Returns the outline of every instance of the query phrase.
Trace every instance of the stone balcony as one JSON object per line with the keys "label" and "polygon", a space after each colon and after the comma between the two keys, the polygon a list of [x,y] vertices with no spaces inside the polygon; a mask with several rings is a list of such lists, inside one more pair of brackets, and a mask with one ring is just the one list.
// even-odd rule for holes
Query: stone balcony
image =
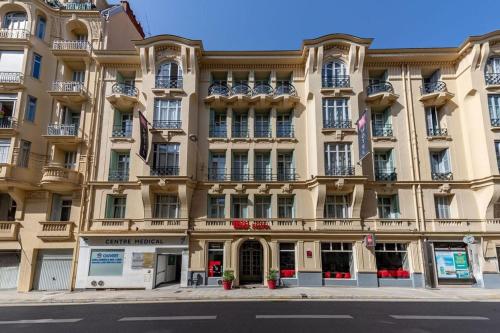
{"label": "stone balcony", "polygon": [[133,107],[139,100],[139,93],[138,89],[134,86],[126,84],[120,83],[116,83],[112,85],[111,94],[107,95],[106,98],[112,105],[119,109],[127,109]]}
{"label": "stone balcony", "polygon": [[368,219],[363,221],[364,226],[364,230],[368,231],[377,232],[412,232],[417,231],[418,228],[415,219]]}
{"label": "stone balcony", "polygon": [[47,92],[57,100],[64,103],[81,103],[88,99],[88,94],[83,82],[77,81],[55,81],[52,85],[51,90]]}
{"label": "stone balcony", "polygon": [[74,222],[66,221],[43,221],[39,223],[39,227],[37,233],[37,237],[45,241],[66,241],[72,239],[73,235],[74,226]]}
{"label": "stone balcony", "polygon": [[136,232],[141,233],[180,232],[184,232],[188,230],[188,219],[174,218],[152,218],[150,219],[96,219],[92,220],[89,226],[88,231],[92,233],[114,233],[112,232],[121,233],[127,233]]}
{"label": "stone balcony", "polygon": [[19,229],[19,222],[11,221],[0,221],[0,241],[15,241],[18,239]]}
{"label": "stone balcony", "polygon": [[19,90],[24,89],[24,77],[23,73],[19,72],[12,72],[0,71],[0,88],[1,88],[9,90]]}
{"label": "stone balcony", "polygon": [[315,230],[318,231],[362,231],[362,224],[360,219],[352,218],[338,218],[340,219],[332,218],[327,218],[323,219],[317,219],[315,223]]}
{"label": "stone balcony", "polygon": [[441,106],[448,102],[448,101],[454,97],[453,93],[448,92],[446,83],[442,81],[438,81],[434,82],[424,83],[420,88],[421,92],[421,96],[419,100],[423,103],[425,107],[432,106]]}
{"label": "stone balcony", "polygon": [[248,233],[256,232],[284,232],[307,231],[312,231],[314,228],[314,223],[310,222],[310,223],[300,219],[288,219],[276,218],[264,219],[266,218],[258,219],[212,219],[207,219],[195,220],[192,225],[193,231],[216,232],[250,232]]}
{"label": "stone balcony", "polygon": [[[482,232],[486,224],[486,220],[464,219],[430,219],[426,221],[426,231],[431,232],[441,233],[466,232]],[[499,225],[495,224],[491,224],[496,228],[500,229]]]}
{"label": "stone balcony", "polygon": [[16,41],[26,41],[30,39],[30,34],[29,30],[23,29],[0,28],[0,40],[5,41],[3,42]]}
{"label": "stone balcony", "polygon": [[92,49],[91,42],[84,40],[54,40],[52,47],[52,51],[54,55],[59,57],[68,58],[68,57],[73,59],[78,58],[85,58],[90,56]]}
{"label": "stone balcony", "polygon": [[76,189],[80,186],[81,182],[81,173],[75,170],[67,169],[58,164],[53,164],[44,167],[41,182],[42,187],[52,191],[63,191],[61,192],[71,191]]}

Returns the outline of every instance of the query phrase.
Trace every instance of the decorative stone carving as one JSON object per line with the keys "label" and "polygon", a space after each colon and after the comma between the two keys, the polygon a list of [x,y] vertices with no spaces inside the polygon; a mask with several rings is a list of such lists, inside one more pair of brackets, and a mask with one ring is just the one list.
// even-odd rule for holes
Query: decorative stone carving
{"label": "decorative stone carving", "polygon": [[335,187],[338,189],[336,190],[342,190],[345,184],[345,179],[341,178],[335,183]]}
{"label": "decorative stone carving", "polygon": [[158,186],[163,187],[167,186],[168,184],[168,180],[164,179],[160,179],[158,182]]}
{"label": "decorative stone carving", "polygon": [[336,130],[335,133],[335,139],[340,141],[343,140],[343,134],[342,130]]}
{"label": "decorative stone carving", "polygon": [[446,184],[446,183],[439,186],[439,192],[442,193],[450,193],[451,189],[451,188],[450,184]]}
{"label": "decorative stone carving", "polygon": [[291,194],[293,191],[293,186],[291,184],[287,183],[288,184],[283,185],[281,189],[282,191],[282,193]]}
{"label": "decorative stone carving", "polygon": [[246,186],[240,183],[235,186],[235,190],[236,192],[242,194],[240,193],[245,193],[246,189]]}
{"label": "decorative stone carving", "polygon": [[120,184],[114,184],[112,188],[113,195],[114,194],[122,194],[124,190],[124,186]]}
{"label": "decorative stone carving", "polygon": [[258,192],[264,194],[264,193],[268,193],[269,191],[269,186],[266,184],[261,184],[258,188]]}
{"label": "decorative stone carving", "polygon": [[219,184],[214,184],[211,188],[209,192],[213,194],[221,194],[223,190],[222,186]]}

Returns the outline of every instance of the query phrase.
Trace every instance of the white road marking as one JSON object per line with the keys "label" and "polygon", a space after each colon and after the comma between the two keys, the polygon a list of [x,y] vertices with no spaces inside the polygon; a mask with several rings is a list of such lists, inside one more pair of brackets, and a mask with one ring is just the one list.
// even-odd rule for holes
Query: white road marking
{"label": "white road marking", "polygon": [[125,317],[118,320],[119,321],[167,321],[172,320],[170,321],[177,320],[213,320],[217,319],[217,316],[163,316],[161,317]]}
{"label": "white road marking", "polygon": [[349,315],[255,315],[256,319],[353,319],[353,317]]}
{"label": "white road marking", "polygon": [[406,320],[490,320],[490,319],[486,317],[474,316],[440,316],[420,315],[391,315],[389,316],[395,319]]}
{"label": "white road marking", "polygon": [[25,320],[4,321],[0,321],[0,325],[19,324],[43,324],[64,323],[74,323],[83,320],[83,318],[78,318],[74,319],[45,319]]}

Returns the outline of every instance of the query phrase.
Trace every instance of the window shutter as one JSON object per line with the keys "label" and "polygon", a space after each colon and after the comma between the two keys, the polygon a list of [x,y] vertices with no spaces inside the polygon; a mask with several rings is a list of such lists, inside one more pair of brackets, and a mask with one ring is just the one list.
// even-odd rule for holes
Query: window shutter
{"label": "window shutter", "polygon": [[447,149],[444,151],[443,158],[443,164],[444,172],[449,172],[451,171],[450,164],[450,158],[449,149]]}
{"label": "window shutter", "polygon": [[62,200],[60,195],[56,194],[53,194],[52,201],[51,220],[54,221],[59,221],[61,217],[62,204]]}
{"label": "window shutter", "polygon": [[113,196],[109,195],[107,195],[106,198],[106,202],[105,217],[108,218],[113,218]]}
{"label": "window shutter", "polygon": [[395,195],[391,197],[391,218],[399,218],[399,212],[398,197],[399,196]]}

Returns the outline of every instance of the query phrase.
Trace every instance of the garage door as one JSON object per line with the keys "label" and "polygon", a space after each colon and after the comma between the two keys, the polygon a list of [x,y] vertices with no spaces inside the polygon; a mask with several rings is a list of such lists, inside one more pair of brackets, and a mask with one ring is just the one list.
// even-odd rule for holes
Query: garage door
{"label": "garage door", "polygon": [[16,289],[17,287],[18,275],[20,259],[20,255],[19,252],[0,252],[0,289]]}
{"label": "garage door", "polygon": [[70,287],[70,278],[72,258],[72,250],[46,250],[38,252],[37,267],[33,288],[36,290],[68,290]]}

